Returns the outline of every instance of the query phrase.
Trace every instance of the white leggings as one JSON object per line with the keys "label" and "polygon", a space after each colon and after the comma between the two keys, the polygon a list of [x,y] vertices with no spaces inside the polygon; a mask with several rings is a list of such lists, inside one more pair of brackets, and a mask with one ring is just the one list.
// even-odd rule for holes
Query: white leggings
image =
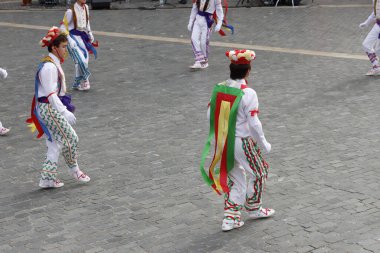
{"label": "white leggings", "polygon": [[380,31],[380,26],[377,24],[375,24],[365,39],[362,44],[364,50],[373,66],[379,66],[379,65],[376,53],[379,53],[380,49],[379,37]]}
{"label": "white leggings", "polygon": [[248,211],[253,211],[258,209],[261,207],[263,190],[267,176],[269,167],[263,158],[260,150],[251,137],[241,138],[236,136],[235,141],[235,166],[228,174],[230,192],[225,194],[225,210],[233,211],[237,211],[243,208]]}
{"label": "white leggings", "polygon": [[208,60],[209,50],[209,41],[211,33],[211,29],[209,27],[208,29],[206,18],[197,14],[193,25],[191,39],[192,47],[194,55],[196,61],[206,61]]}

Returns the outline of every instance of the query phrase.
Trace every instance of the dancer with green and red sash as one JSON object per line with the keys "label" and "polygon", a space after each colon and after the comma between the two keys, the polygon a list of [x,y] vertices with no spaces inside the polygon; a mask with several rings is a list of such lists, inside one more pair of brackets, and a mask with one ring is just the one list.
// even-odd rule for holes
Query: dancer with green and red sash
{"label": "dancer with green and red sash", "polygon": [[[258,117],[258,100],[256,92],[247,85],[246,79],[249,75],[251,68],[251,61],[255,59],[255,52],[248,50],[233,50],[225,53],[231,61],[230,68],[230,79],[215,86],[211,98],[208,111],[210,122],[210,131],[201,159],[201,172],[204,179],[219,195],[224,194],[225,198],[224,217],[221,230],[226,231],[241,227],[244,223],[241,219],[241,210],[247,211],[252,219],[265,218],[273,215],[275,211],[269,208],[262,208],[262,194],[269,167],[263,157],[259,146],[268,154],[271,149],[271,145],[265,138],[261,123]],[[214,154],[208,170],[204,169],[205,163],[211,145],[214,138]]]}

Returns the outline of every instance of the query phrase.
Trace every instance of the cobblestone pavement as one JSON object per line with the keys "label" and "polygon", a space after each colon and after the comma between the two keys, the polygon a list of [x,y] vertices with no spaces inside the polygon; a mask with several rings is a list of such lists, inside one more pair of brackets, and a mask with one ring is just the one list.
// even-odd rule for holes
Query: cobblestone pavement
{"label": "cobblestone pavement", "polygon": [[[206,107],[213,84],[226,78],[228,62],[224,55],[226,48],[213,46],[208,70],[190,73],[188,67],[192,62],[191,46],[187,44],[96,35],[100,45],[98,60],[91,60],[92,89],[87,93],[73,92],[74,103],[77,107],[77,124],[75,128],[80,139],[79,166],[93,178],[89,185],[79,185],[67,174],[64,164],[60,161],[59,178],[66,183],[64,188],[56,190],[40,190],[37,185],[39,170],[44,157],[45,146],[43,141],[34,139],[25,126],[33,91],[35,71],[39,60],[45,52],[37,43],[46,31],[0,26],[0,46],[1,66],[8,68],[9,78],[0,83],[0,119],[5,126],[12,128],[9,136],[0,138],[0,252],[71,252],[75,253],[116,252],[314,252],[380,252],[379,142],[380,128],[380,79],[363,76],[369,67],[369,61],[293,54],[291,49],[301,49],[362,55],[361,44],[368,30],[358,30],[358,24],[366,19],[370,12],[368,7],[327,8],[316,6],[310,8],[245,8],[230,10],[230,22],[237,26],[234,37],[221,38],[214,34],[212,40],[219,41],[289,48],[289,53],[279,53],[269,50],[258,50],[250,82],[259,95],[261,116],[267,138],[272,143],[273,151],[267,158],[271,168],[264,198],[264,205],[276,209],[276,216],[272,219],[256,221],[248,220],[243,228],[226,233],[222,233],[223,200],[212,192],[202,180],[198,169],[200,156],[207,133]],[[187,39],[188,9],[154,11],[121,10],[92,12],[92,30]],[[0,12],[0,22],[47,26],[58,24],[63,14],[61,10],[52,11]],[[69,58],[64,65],[67,80],[72,80],[73,65]]]}
{"label": "cobblestone pavement", "polygon": [[[165,4],[161,5],[159,0],[112,0],[111,9],[160,9],[183,8],[190,8],[192,5],[192,0],[188,0],[186,4],[180,4],[178,0],[166,0]],[[28,6],[20,6],[22,0],[0,0],[0,10],[14,9],[29,10],[41,9],[45,10],[64,9],[66,8],[65,4],[75,2],[72,0],[56,0],[57,5],[46,5],[41,3],[51,2],[53,1],[37,0],[33,0],[32,5]],[[237,7],[264,6],[270,6],[256,0],[252,0],[249,2],[245,1],[233,0],[228,0],[229,7]],[[313,2],[310,0],[302,0],[299,6],[306,6],[311,4]],[[313,1],[315,5],[322,4],[328,0],[317,0]],[[279,5],[283,4],[285,2],[280,2]],[[352,1],[358,1],[356,0],[349,0]]]}

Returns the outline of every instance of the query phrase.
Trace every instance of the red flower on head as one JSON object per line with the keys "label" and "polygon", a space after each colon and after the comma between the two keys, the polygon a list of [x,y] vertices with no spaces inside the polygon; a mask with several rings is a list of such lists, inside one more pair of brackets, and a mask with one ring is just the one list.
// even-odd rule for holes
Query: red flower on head
{"label": "red flower on head", "polygon": [[54,26],[51,28],[50,28],[46,36],[42,38],[40,42],[39,43],[42,47],[46,47],[51,45],[56,38],[61,34],[59,28]]}
{"label": "red flower on head", "polygon": [[250,62],[256,58],[255,53],[254,51],[250,50],[232,50],[226,52],[226,56],[230,59],[232,63],[237,64],[250,64]]}

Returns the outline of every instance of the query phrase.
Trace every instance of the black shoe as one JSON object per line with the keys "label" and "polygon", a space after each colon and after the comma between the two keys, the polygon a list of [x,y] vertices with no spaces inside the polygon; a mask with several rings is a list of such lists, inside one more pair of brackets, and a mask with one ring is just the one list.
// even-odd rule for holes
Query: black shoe
{"label": "black shoe", "polygon": [[177,3],[182,4],[187,4],[187,0],[181,0]]}

